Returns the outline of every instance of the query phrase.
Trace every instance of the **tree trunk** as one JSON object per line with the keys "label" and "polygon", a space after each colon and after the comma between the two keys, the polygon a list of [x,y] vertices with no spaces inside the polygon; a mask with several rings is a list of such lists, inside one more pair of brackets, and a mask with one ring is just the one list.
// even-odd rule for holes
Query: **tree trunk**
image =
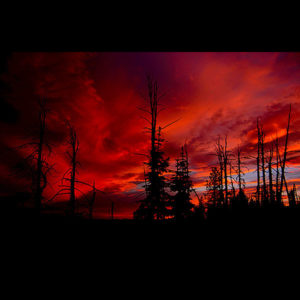
{"label": "tree trunk", "polygon": [[42,191],[41,183],[42,175],[42,165],[43,167],[42,160],[42,156],[44,141],[45,126],[46,114],[44,107],[43,107],[41,103],[41,108],[40,115],[39,120],[40,118],[40,129],[39,138],[38,149],[37,154],[38,152],[37,165],[37,172],[36,185],[35,204],[35,208],[38,214],[39,214],[41,209]]}
{"label": "tree trunk", "polygon": [[274,203],[274,194],[273,187],[272,170],[272,166],[273,150],[273,144],[272,147],[270,150],[270,154],[268,166],[269,180],[269,193],[270,201],[273,206]]}
{"label": "tree trunk", "polygon": [[276,142],[276,200],[278,204],[280,202],[279,187],[279,162],[280,158],[279,149],[279,141],[277,137]]}
{"label": "tree trunk", "polygon": [[228,185],[227,168],[228,161],[227,152],[227,137],[225,137],[225,141],[224,158],[224,172],[225,188],[225,204],[227,207],[228,203]]}
{"label": "tree trunk", "polygon": [[259,122],[257,118],[257,136],[258,140],[257,145],[257,203],[259,206],[260,202],[260,168],[259,164],[260,160],[260,133]]}
{"label": "tree trunk", "polygon": [[73,149],[73,153],[72,166],[70,182],[70,199],[71,215],[74,215],[75,213],[75,186],[76,168],[76,154],[75,149]]}
{"label": "tree trunk", "polygon": [[289,133],[290,119],[291,109],[291,104],[290,107],[288,119],[288,123],[286,133],[285,147],[283,161],[281,171],[281,176],[280,189],[279,193],[280,197],[280,205],[282,202],[282,195],[283,183],[285,175],[284,173],[285,171],[286,158],[287,154],[288,137]]}
{"label": "tree trunk", "polygon": [[93,219],[93,206],[95,202],[96,197],[96,193],[95,182],[94,180],[93,185],[92,198],[89,208],[89,219]]}
{"label": "tree trunk", "polygon": [[267,192],[266,183],[265,164],[264,149],[264,134],[262,130],[261,132],[261,147],[262,165],[263,183],[263,195],[262,200],[263,198],[263,203],[266,205],[268,202]]}
{"label": "tree trunk", "polygon": [[241,164],[240,153],[240,149],[238,146],[238,179],[239,189],[240,193],[242,189],[241,174]]}

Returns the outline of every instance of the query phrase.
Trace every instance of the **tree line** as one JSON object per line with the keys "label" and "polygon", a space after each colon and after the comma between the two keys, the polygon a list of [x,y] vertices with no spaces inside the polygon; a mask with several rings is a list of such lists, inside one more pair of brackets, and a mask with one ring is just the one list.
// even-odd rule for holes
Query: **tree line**
{"label": "tree line", "polygon": [[[285,172],[287,158],[289,133],[291,114],[291,104],[289,108],[283,156],[280,152],[278,136],[266,149],[264,128],[261,121],[257,119],[257,157],[246,156],[238,146],[235,154],[228,149],[227,135],[223,140],[219,137],[215,145],[215,155],[217,159],[217,165],[212,167],[206,185],[206,192],[199,197],[190,177],[188,152],[186,144],[182,146],[179,158],[176,161],[176,170],[169,170],[169,158],[165,157],[162,147],[163,142],[162,133],[163,128],[157,125],[161,95],[159,93],[157,82],[148,75],[148,95],[146,108],[140,108],[148,117],[144,118],[150,126],[145,128],[150,132],[151,147],[146,164],[148,171],[144,173],[146,198],[140,201],[140,205],[134,213],[134,219],[149,221],[171,219],[177,222],[194,219],[203,219],[208,216],[210,212],[217,209],[225,211],[230,210],[240,211],[249,208],[283,207],[283,191],[285,186],[289,207],[295,207],[299,203],[295,183],[292,189],[288,188]],[[252,158],[256,160],[257,185],[255,193],[247,196],[245,190],[244,168],[246,168],[244,160]],[[196,205],[191,203],[191,193],[195,193],[199,203]],[[166,176],[168,170],[174,175],[167,181]],[[275,169],[275,183],[272,175]]]}
{"label": "tree line", "polygon": [[[203,220],[214,210],[243,209],[253,207],[283,207],[283,192],[285,188],[290,207],[296,207],[299,203],[295,185],[289,189],[285,175],[291,114],[291,104],[289,109],[283,155],[280,151],[280,146],[278,137],[266,147],[264,128],[261,121],[257,118],[257,157],[246,156],[238,145],[236,152],[228,150],[227,135],[224,139],[218,138],[215,145],[216,166],[211,167],[209,177],[206,182],[206,193],[199,195],[193,185],[190,174],[188,150],[186,143],[179,150],[179,155],[175,162],[175,169],[170,171],[170,160],[163,151],[164,142],[163,131],[177,121],[172,122],[163,127],[159,126],[158,117],[163,108],[161,108],[161,99],[164,95],[160,93],[157,81],[148,75],[147,80],[147,106],[138,108],[147,117],[141,116],[149,124],[145,128],[150,136],[150,153],[144,154],[147,158],[144,171],[144,185],[145,197],[139,201],[139,206],[133,214],[134,220],[148,221],[174,220],[179,223],[188,220]],[[43,193],[48,183],[48,174],[54,169],[54,165],[49,164],[47,158],[52,152],[52,146],[47,140],[47,118],[48,111],[45,100],[39,102],[39,121],[38,132],[30,141],[17,148],[28,148],[32,151],[24,160],[30,167],[32,179],[32,192],[36,213],[40,214],[42,207],[42,203],[50,202],[56,198],[66,194],[69,198],[66,214],[72,216],[79,214],[75,192],[80,192],[87,205],[89,218],[93,219],[93,210],[97,193],[106,194],[97,188],[94,180],[92,184],[82,181],[78,178],[78,168],[80,164],[78,157],[80,146],[78,135],[73,125],[68,120],[65,125],[68,130],[67,149],[66,154],[69,161],[69,167],[62,176],[60,188],[50,199],[46,200]],[[257,184],[255,193],[247,196],[245,190],[245,159],[256,159]],[[90,193],[83,193],[79,186],[84,186],[90,188]],[[198,205],[191,203],[193,193],[198,200]],[[113,215],[113,202],[112,204],[112,217]]]}

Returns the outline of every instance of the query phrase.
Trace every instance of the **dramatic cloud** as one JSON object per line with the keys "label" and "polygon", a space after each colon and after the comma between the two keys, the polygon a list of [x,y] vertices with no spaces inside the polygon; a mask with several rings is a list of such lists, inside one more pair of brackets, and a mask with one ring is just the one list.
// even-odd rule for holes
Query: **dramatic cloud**
{"label": "dramatic cloud", "polygon": [[[79,157],[80,165],[78,177],[82,180],[91,183],[95,180],[97,187],[107,192],[107,197],[100,195],[96,205],[96,215],[103,217],[108,216],[111,201],[115,202],[117,217],[130,217],[137,206],[143,182],[143,161],[148,150],[150,138],[143,128],[148,124],[142,117],[146,117],[137,107],[146,106],[146,74],[152,74],[158,81],[161,93],[166,95],[162,98],[163,107],[158,122],[163,126],[180,119],[164,131],[165,144],[164,149],[172,164],[180,151],[180,146],[186,142],[188,146],[193,182],[199,191],[205,191],[205,182],[212,166],[217,163],[214,153],[215,143],[219,135],[223,140],[227,134],[229,147],[234,154],[238,145],[247,158],[246,183],[250,192],[255,184],[255,160],[250,157],[256,154],[256,120],[260,119],[266,134],[266,150],[270,147],[272,141],[278,136],[283,151],[289,105],[292,104],[291,130],[288,159],[288,181],[299,186],[300,114],[298,107],[300,100],[300,53],[173,53],[14,53],[9,57],[7,70],[1,77],[7,88],[2,92],[3,108],[11,113],[11,118],[1,117],[0,144],[4,159],[0,163],[1,193],[6,194],[16,191],[24,191],[30,182],[30,178],[12,180],[11,170],[25,155],[24,150],[14,148],[30,139],[37,132],[38,100],[46,98],[49,109],[47,120],[47,139],[54,147],[49,161],[55,163],[55,171],[51,173],[49,186],[44,195],[50,199],[57,191],[63,173],[69,168],[66,139],[67,135],[66,120],[72,123],[77,131],[80,143]],[[83,186],[82,191],[87,194],[90,190]],[[64,201],[63,197],[55,201]]]}

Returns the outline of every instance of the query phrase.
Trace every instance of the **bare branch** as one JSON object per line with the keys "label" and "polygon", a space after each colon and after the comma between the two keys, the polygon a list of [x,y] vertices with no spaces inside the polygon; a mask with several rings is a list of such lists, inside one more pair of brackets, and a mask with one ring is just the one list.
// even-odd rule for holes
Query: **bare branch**
{"label": "bare branch", "polygon": [[170,126],[180,120],[181,118],[178,119],[172,122],[161,128],[162,129],[164,129]]}

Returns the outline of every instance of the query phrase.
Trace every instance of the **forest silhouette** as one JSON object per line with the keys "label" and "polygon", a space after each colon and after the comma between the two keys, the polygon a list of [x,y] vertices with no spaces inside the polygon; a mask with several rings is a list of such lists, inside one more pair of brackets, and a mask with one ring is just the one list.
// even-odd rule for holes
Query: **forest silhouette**
{"label": "forest silhouette", "polygon": [[[65,123],[69,133],[66,142],[69,167],[61,177],[60,189],[49,198],[44,197],[44,191],[48,183],[48,175],[55,169],[55,165],[50,165],[47,158],[52,152],[52,146],[47,140],[47,118],[49,111],[47,107],[47,100],[43,99],[38,103],[39,111],[37,130],[33,138],[24,144],[15,147],[19,149],[26,149],[30,153],[18,163],[13,171],[14,176],[23,176],[24,172],[29,172],[32,179],[31,192],[18,193],[8,197],[3,197],[2,215],[22,220],[36,219],[57,222],[86,223],[143,224],[192,224],[196,226],[203,226],[229,223],[249,225],[281,221],[298,222],[300,204],[295,185],[289,186],[286,177],[286,167],[292,108],[291,104],[286,119],[286,128],[284,145],[279,144],[279,139],[266,144],[262,119],[257,118],[257,156],[252,157],[243,152],[239,146],[235,152],[228,149],[228,136],[216,136],[215,154],[216,165],[212,167],[206,182],[206,192],[199,193],[193,184],[190,173],[188,146],[185,142],[178,151],[178,157],[175,162],[175,169],[170,169],[170,160],[164,151],[166,129],[181,119],[175,120],[164,126],[159,125],[159,115],[163,109],[161,101],[164,95],[160,91],[158,84],[151,76],[147,76],[147,94],[145,106],[136,108],[138,112],[148,125],[144,128],[149,136],[149,153],[136,153],[147,158],[144,164],[144,191],[136,194],[143,199],[138,200],[139,206],[134,212],[131,220],[115,220],[114,211],[118,206],[118,200],[111,200],[111,206],[109,219],[105,221],[93,217],[94,203],[104,198],[110,199],[110,194],[97,187],[95,180],[91,183],[80,180],[78,168],[84,168],[78,159],[81,144],[75,128],[68,119]],[[248,193],[245,188],[244,170],[248,167],[245,163],[245,159],[253,159],[256,163],[256,192]],[[68,197],[67,205],[61,207],[60,213],[51,213],[51,207],[57,197]],[[81,185],[91,190],[87,193],[81,190]],[[198,204],[192,203],[192,196],[196,197]],[[281,145],[285,149],[280,152]],[[97,193],[101,196],[97,201]]]}

